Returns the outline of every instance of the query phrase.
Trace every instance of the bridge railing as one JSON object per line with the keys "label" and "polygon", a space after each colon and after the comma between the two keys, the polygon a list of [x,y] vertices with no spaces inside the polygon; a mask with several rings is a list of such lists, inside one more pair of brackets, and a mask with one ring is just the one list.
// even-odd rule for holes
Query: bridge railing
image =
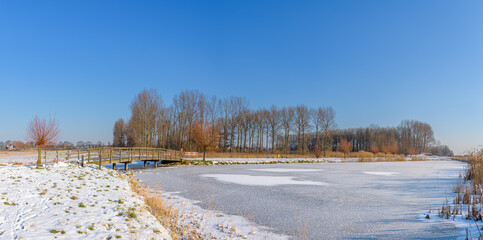
{"label": "bridge railing", "polygon": [[69,150],[45,150],[42,154],[42,160],[50,162],[55,161],[69,161],[76,160],[80,161],[83,157],[86,162],[102,161],[117,162],[130,162],[139,160],[148,161],[155,161],[159,160],[176,161],[181,160],[182,156],[181,152],[173,150],[160,148],[134,147],[105,147],[103,148],[77,149]]}

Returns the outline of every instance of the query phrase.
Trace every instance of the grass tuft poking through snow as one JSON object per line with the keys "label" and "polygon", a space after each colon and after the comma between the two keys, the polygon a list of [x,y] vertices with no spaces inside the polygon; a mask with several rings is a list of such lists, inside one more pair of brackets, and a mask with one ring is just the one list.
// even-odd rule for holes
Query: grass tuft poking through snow
{"label": "grass tuft poking through snow", "polygon": [[115,171],[107,169],[99,170],[91,166],[83,168],[63,163],[58,163],[42,169],[37,169],[33,166],[8,166],[0,167],[0,197],[2,203],[0,209],[0,239],[112,239],[116,238],[129,239],[171,239],[169,233],[148,210],[143,198],[132,191],[128,182]]}

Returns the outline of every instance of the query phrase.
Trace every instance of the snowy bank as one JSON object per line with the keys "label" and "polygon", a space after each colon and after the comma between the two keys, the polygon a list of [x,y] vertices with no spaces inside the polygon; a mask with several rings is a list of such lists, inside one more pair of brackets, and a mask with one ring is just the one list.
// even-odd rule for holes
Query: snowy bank
{"label": "snowy bank", "polygon": [[0,205],[0,239],[107,239],[111,238],[134,239],[170,239],[168,232],[150,213],[142,198],[134,193],[126,180],[120,178],[117,172],[109,169],[99,170],[93,167],[82,168],[64,163],[58,163],[43,169],[36,169],[32,166],[8,166],[0,167]]}
{"label": "snowy bank", "polygon": [[[339,158],[207,158],[204,160],[214,162],[212,163],[217,164],[224,164],[224,163],[228,164],[253,163],[288,163],[311,162],[316,163],[337,162],[341,162],[345,159]],[[199,161],[204,159],[201,158],[189,158],[188,161],[192,160]],[[354,161],[358,159],[350,159],[348,158],[344,160]]]}
{"label": "snowy bank", "polygon": [[[207,158],[204,160],[209,161],[214,163],[212,164],[252,164],[275,163],[329,163],[352,162],[357,162],[361,160],[360,158],[341,158],[328,157],[324,158]],[[429,156],[421,154],[419,155],[413,155],[407,156],[402,159],[406,161],[417,160],[433,161],[442,160],[447,160],[451,159],[447,157],[435,156]],[[383,157],[378,157],[369,160],[376,162],[381,161],[379,162],[393,161],[391,156],[387,159]],[[199,161],[204,159],[201,158],[188,158],[187,161],[192,160]],[[367,159],[364,161],[368,161]]]}

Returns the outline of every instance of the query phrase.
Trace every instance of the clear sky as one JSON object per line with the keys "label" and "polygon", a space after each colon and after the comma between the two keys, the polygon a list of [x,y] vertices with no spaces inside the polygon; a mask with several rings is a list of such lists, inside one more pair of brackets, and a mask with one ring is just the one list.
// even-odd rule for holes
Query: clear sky
{"label": "clear sky", "polygon": [[206,94],[222,97],[234,95],[248,97],[252,109],[261,106],[306,104],[310,106],[333,106],[337,114],[336,120],[340,128],[364,127],[374,124],[381,126],[395,126],[405,119],[415,119],[431,124],[437,139],[459,153],[483,143],[483,1],[297,1],[82,1],[0,1],[0,140],[25,140],[27,122],[36,114],[44,118],[54,113],[60,124],[62,140],[75,141],[111,141],[113,123],[120,117],[129,118],[129,105],[134,96],[144,88],[157,88],[166,103],[171,103],[173,95],[185,89],[198,89]]}

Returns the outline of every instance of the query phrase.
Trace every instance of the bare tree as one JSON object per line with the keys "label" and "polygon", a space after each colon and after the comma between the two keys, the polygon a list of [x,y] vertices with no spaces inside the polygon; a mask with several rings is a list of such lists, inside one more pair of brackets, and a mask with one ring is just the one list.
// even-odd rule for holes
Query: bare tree
{"label": "bare tree", "polygon": [[280,112],[276,106],[274,105],[273,104],[268,112],[267,118],[270,129],[271,135],[271,141],[272,139],[271,148],[271,152],[274,153],[275,145],[275,137],[280,126],[281,116]]}
{"label": "bare tree", "polygon": [[221,114],[220,123],[221,121],[222,128],[223,142],[222,140],[223,150],[227,152],[229,141],[228,143],[228,138],[230,134],[229,132],[230,112],[231,111],[230,107],[229,100],[225,98],[226,99],[221,100],[221,111],[220,109]]}
{"label": "bare tree", "polygon": [[124,120],[121,118],[115,122],[113,132],[113,143],[114,147],[124,147],[126,142],[126,132]]}
{"label": "bare tree", "polygon": [[156,134],[156,122],[158,114],[158,111],[160,111],[162,102],[161,97],[154,88],[149,90],[144,90],[136,96],[131,105],[131,118],[129,122],[130,127],[132,131],[136,133],[133,137],[137,137],[135,144],[138,144],[139,146],[148,147],[154,146]]}
{"label": "bare tree", "polygon": [[296,108],[295,123],[297,128],[298,144],[298,149],[301,154],[305,153],[306,143],[306,131],[310,129],[310,124],[309,120],[310,116],[308,109],[305,105],[298,105]]}
{"label": "bare tree", "polygon": [[331,147],[332,143],[331,132],[336,128],[335,117],[335,112],[332,107],[326,107],[326,108],[322,110],[322,129],[323,133],[322,144],[322,148],[323,156],[325,157],[327,152]]}
{"label": "bare tree", "polygon": [[35,145],[36,145],[38,149],[38,153],[37,168],[40,168],[41,164],[41,148],[46,146],[55,142],[59,134],[58,125],[56,121],[55,117],[50,117],[48,121],[45,119],[41,119],[36,115],[29,123],[27,128],[28,140],[33,141]]}
{"label": "bare tree", "polygon": [[126,125],[126,146],[131,147],[140,146],[138,134],[139,136],[138,127],[134,126],[138,124],[133,120],[132,116],[131,118]]}
{"label": "bare tree", "polygon": [[[240,121],[240,115],[244,110],[248,109],[248,101],[243,97],[233,97],[233,96],[229,98],[229,110],[228,114],[229,118],[230,136],[230,150],[232,151],[236,148],[235,145],[235,137],[240,137],[236,133],[237,128],[239,127]],[[237,139],[239,143],[239,138]]]}
{"label": "bare tree", "polygon": [[309,111],[310,116],[315,133],[315,142],[314,147],[317,146],[319,146],[320,142],[320,134],[321,126],[322,126],[325,115],[325,112],[323,108],[321,107],[316,108],[318,109],[311,108]]}
{"label": "bare tree", "polygon": [[213,130],[210,123],[206,121],[198,120],[197,120],[194,125],[192,129],[193,133],[193,140],[196,145],[203,151],[203,161],[205,161],[205,159],[206,151],[210,149],[215,148],[219,143],[219,135],[218,128],[216,128],[213,132]]}
{"label": "bare tree", "polygon": [[409,154],[409,151],[415,150],[420,153],[429,151],[430,147],[434,142],[434,136],[432,128],[429,124],[413,120],[405,120],[397,127],[397,131],[399,136],[399,143],[400,149],[402,153]]}
{"label": "bare tree", "polygon": [[220,116],[222,101],[218,99],[217,98],[214,94],[210,99],[210,100],[206,102],[206,106],[207,112],[208,117],[207,118],[211,124],[211,128],[214,130],[215,130],[215,126],[217,123],[219,116]]}
{"label": "bare tree", "polygon": [[295,108],[293,107],[283,107],[281,111],[282,125],[281,123],[284,133],[284,149],[285,153],[288,153],[289,149],[290,136],[290,132],[293,126],[294,119],[295,113]]}

